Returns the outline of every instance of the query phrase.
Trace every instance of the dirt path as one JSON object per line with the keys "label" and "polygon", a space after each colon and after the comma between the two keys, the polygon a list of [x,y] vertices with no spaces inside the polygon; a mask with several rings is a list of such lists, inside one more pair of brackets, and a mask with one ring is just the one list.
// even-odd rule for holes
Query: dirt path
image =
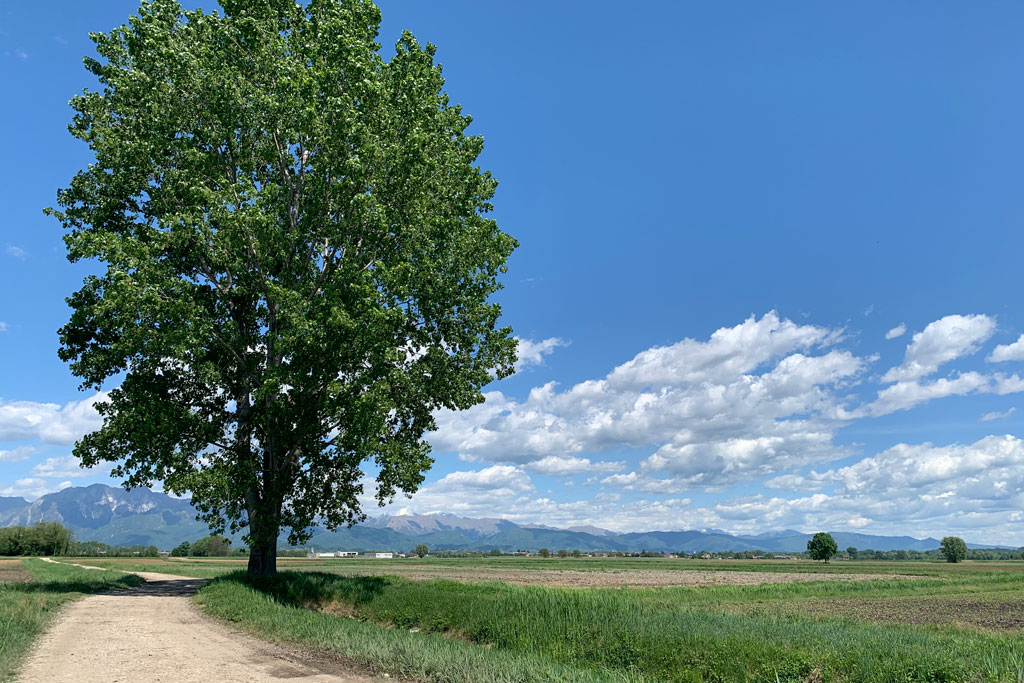
{"label": "dirt path", "polygon": [[262,683],[285,680],[318,683],[363,683],[374,680],[324,668],[282,648],[232,631],[200,614],[191,604],[190,598],[205,581],[157,573],[137,573],[148,582],[138,588],[88,596],[67,606],[47,633],[42,637],[22,669],[19,683],[52,683],[66,681],[78,683],[137,683],[141,681],[193,683]]}

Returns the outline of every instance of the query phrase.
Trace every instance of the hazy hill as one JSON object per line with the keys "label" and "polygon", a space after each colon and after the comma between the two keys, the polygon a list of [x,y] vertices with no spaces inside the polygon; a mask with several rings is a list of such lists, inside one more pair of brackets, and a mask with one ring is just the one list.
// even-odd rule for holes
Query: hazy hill
{"label": "hazy hill", "polygon": [[[423,542],[434,550],[536,550],[540,548],[597,551],[713,552],[755,550],[783,553],[804,551],[810,535],[792,529],[739,536],[718,530],[700,531],[695,530],[618,533],[590,525],[561,529],[537,523],[519,524],[497,518],[473,519],[447,514],[383,515],[351,528],[332,531],[317,529],[308,544],[319,550],[408,550]],[[189,502],[141,488],[130,491],[97,484],[85,487],[72,487],[44,496],[31,503],[19,498],[0,498],[0,526],[29,525],[39,521],[59,521],[74,530],[77,539],[101,541],[113,545],[154,545],[167,550],[184,540],[195,540],[209,533],[206,525],[195,520],[195,511]],[[934,538],[891,537],[848,532],[831,532],[841,551],[848,547],[879,550],[932,550],[940,545]]]}

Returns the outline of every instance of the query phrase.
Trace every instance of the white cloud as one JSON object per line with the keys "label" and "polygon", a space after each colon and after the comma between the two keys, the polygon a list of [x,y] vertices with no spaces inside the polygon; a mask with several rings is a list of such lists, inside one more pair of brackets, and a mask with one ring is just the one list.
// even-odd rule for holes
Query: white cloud
{"label": "white cloud", "polygon": [[916,380],[934,373],[940,366],[957,358],[975,353],[983,342],[990,338],[996,329],[995,319],[985,315],[949,315],[928,324],[922,332],[914,334],[906,350],[904,362],[899,366],[891,368],[882,378],[882,382],[891,382]]}
{"label": "white cloud", "polygon": [[106,400],[106,392],[98,392],[92,396],[80,401],[73,401],[62,406],[52,403],[40,403],[28,401],[0,401],[0,441],[41,441],[46,443],[67,445],[72,444],[86,434],[102,427],[102,420],[95,408],[96,403]]}
{"label": "white cloud", "polygon": [[988,362],[995,362],[1018,361],[1024,360],[1024,333],[1014,342],[1007,345],[997,345],[987,358]]}
{"label": "white cloud", "polygon": [[904,335],[907,329],[905,324],[902,323],[897,326],[888,330],[885,336],[885,339],[890,340],[898,338]]}
{"label": "white cloud", "polygon": [[1016,409],[1015,407],[1011,407],[1007,410],[1002,412],[995,411],[986,413],[980,417],[980,421],[985,422],[993,421],[1009,417],[1015,413]]}
{"label": "white cloud", "polygon": [[10,328],[8,323],[3,321],[0,321],[0,333],[8,332]]}
{"label": "white cloud", "polygon": [[517,352],[518,356],[515,366],[517,372],[527,367],[542,364],[545,356],[550,355],[556,348],[568,346],[569,342],[557,337],[548,338],[538,342],[527,339],[516,337],[518,344]]}
{"label": "white cloud", "polygon": [[35,453],[37,449],[30,446],[22,446],[7,450],[0,449],[0,463],[6,462],[10,463],[23,461],[28,459],[31,455]]}
{"label": "white cloud", "polygon": [[590,461],[590,459],[571,456],[556,456],[552,455],[526,464],[524,468],[533,473],[551,476],[562,476],[566,477],[589,473],[602,473],[619,471],[625,468],[625,462]]}
{"label": "white cloud", "polygon": [[941,378],[930,382],[910,381],[901,381],[880,391],[876,400],[872,403],[855,412],[856,416],[879,416],[909,409],[932,400],[952,396],[992,393],[1002,395],[1024,391],[1024,379],[1017,375],[1008,376],[1000,374],[988,375],[975,372],[964,372],[950,378]]}
{"label": "white cloud", "polygon": [[68,479],[87,477],[105,473],[111,469],[112,465],[103,465],[93,468],[85,469],[81,467],[79,459],[72,455],[48,458],[43,462],[35,465],[32,469],[32,474],[37,477]]}
{"label": "white cloud", "polygon": [[49,479],[31,477],[16,480],[12,485],[0,489],[0,496],[9,497],[22,497],[30,500],[34,500],[46,494],[65,489],[72,485],[70,481],[65,481],[57,483]]}
{"label": "white cloud", "polygon": [[18,259],[23,261],[28,258],[28,252],[24,249],[18,246],[12,245],[8,245],[6,248],[6,253],[11,256]]}
{"label": "white cloud", "polygon": [[616,448],[652,448],[654,452],[640,473],[645,481],[633,483],[640,490],[678,491],[697,486],[716,486],[814,461],[827,461],[847,454],[831,442],[844,414],[837,393],[861,374],[867,362],[847,351],[824,348],[839,340],[841,331],[784,321],[773,311],[758,319],[752,317],[732,328],[721,328],[706,341],[687,339],[671,346],[651,348],[616,368],[603,379],[583,381],[561,392],[553,382],[535,388],[520,402],[496,391],[486,394],[486,402],[463,412],[442,411],[437,415],[438,429],[428,437],[436,451],[456,451],[463,460],[523,465],[585,453],[597,453]]}

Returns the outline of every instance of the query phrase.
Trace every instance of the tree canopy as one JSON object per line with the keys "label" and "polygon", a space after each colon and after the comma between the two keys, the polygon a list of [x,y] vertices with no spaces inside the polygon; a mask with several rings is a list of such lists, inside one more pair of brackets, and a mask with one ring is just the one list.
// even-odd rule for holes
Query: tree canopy
{"label": "tree canopy", "polygon": [[245,529],[252,573],[275,572],[276,541],[283,526],[293,546],[305,541],[314,522],[331,528],[360,521],[364,476],[374,476],[377,502],[416,491],[432,461],[425,439],[437,409],[463,409],[482,401],[481,386],[512,372],[516,345],[492,298],[516,242],[487,217],[497,182],[476,164],[483,138],[466,134],[471,119],[449,102],[434,47],[404,32],[387,62],[378,52],[379,9],[365,0],[222,0],[223,14],[183,10],[176,0],[146,0],[125,27],[92,35],[100,58],[84,61],[103,87],[74,97],[71,134],[89,144],[95,160],[58,193],[57,208],[48,210],[63,223],[69,260],[96,259],[106,267],[69,298],[72,319],[60,330],[61,356],[88,389],[119,379],[99,406],[103,427],[80,440],[74,451],[85,467],[109,460],[129,488],[161,481],[168,492],[187,494],[214,531]]}
{"label": "tree canopy", "polygon": [[807,551],[811,559],[818,560],[823,560],[826,564],[830,558],[836,555],[838,547],[836,542],[832,536],[826,532],[818,532],[807,542]]}
{"label": "tree canopy", "polygon": [[965,542],[962,538],[953,536],[948,536],[941,539],[940,549],[942,556],[950,563],[956,563],[964,560],[967,556],[967,547]]}

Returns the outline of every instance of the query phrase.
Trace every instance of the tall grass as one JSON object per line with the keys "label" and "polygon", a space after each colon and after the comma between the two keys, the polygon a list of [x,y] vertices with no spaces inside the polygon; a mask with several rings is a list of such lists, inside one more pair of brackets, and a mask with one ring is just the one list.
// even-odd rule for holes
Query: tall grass
{"label": "tall grass", "polygon": [[0,681],[10,680],[34,641],[45,629],[62,605],[87,593],[115,588],[139,585],[144,582],[138,577],[118,572],[102,572],[86,570],[61,564],[46,563],[36,559],[25,559],[23,563],[33,579],[28,583],[0,583]]}
{"label": "tall grass", "polygon": [[[272,578],[252,579],[238,572],[215,581],[200,593],[208,610],[225,617],[225,602],[260,601],[259,629],[265,632],[328,647],[339,641],[346,656],[369,661],[385,669],[392,665],[391,655],[376,641],[415,636],[416,648],[475,645],[483,661],[502,661],[510,655],[547,661],[588,677],[603,672],[620,680],[635,678],[675,681],[802,681],[815,678],[844,681],[1021,681],[1024,643],[1019,637],[950,629],[858,623],[840,619],[822,620],[764,613],[728,614],[696,599],[694,589],[645,590],[611,589],[572,590],[496,583],[466,584],[447,581],[414,582],[394,577],[343,577],[329,574],[288,572]],[[791,584],[721,589],[719,595],[771,593],[814,594],[815,586]],[[448,671],[445,677],[416,671],[428,680],[467,681],[470,674]],[[228,617],[252,624],[255,619],[235,608]],[[298,636],[289,625],[304,624],[302,614],[309,621]],[[352,645],[351,629],[359,629],[360,645]],[[400,671],[409,672],[409,662],[400,658]],[[341,612],[347,616],[332,616],[319,610]],[[888,589],[907,588],[896,580]],[[547,680],[528,678],[489,679],[482,680]]]}

